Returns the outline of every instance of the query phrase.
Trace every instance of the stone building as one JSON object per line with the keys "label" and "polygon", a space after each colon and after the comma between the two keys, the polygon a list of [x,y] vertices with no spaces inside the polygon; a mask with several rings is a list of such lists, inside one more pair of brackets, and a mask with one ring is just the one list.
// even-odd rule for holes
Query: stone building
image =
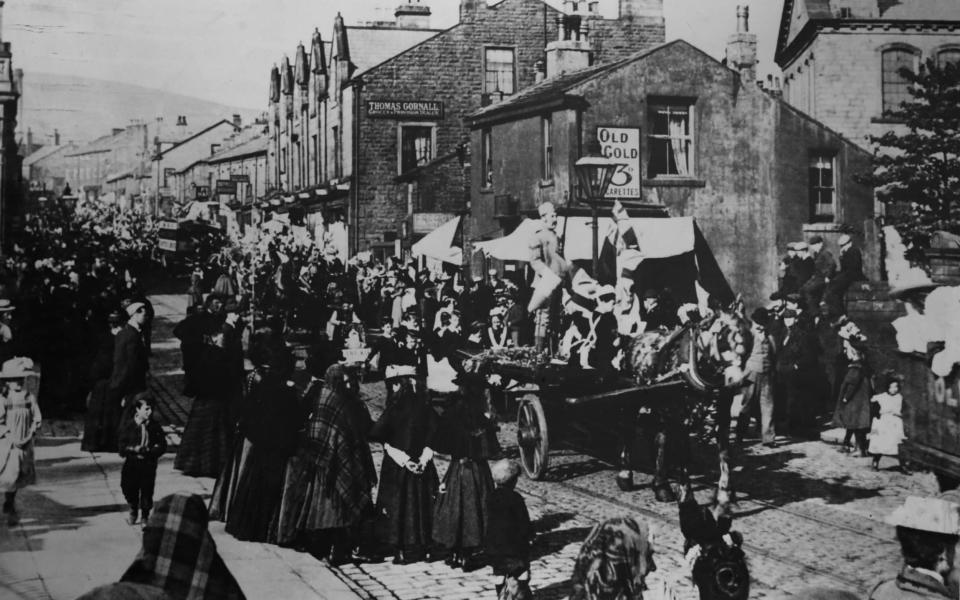
{"label": "stone building", "polygon": [[[462,119],[482,106],[508,99],[536,82],[549,58],[544,47],[549,43],[576,46],[589,40],[593,47],[592,60],[599,64],[613,61],[664,41],[662,0],[620,0],[618,18],[608,19],[597,14],[597,2],[570,0],[564,3],[565,11],[582,23],[582,37],[564,39],[557,20],[564,14],[540,0],[505,0],[495,3],[478,0],[461,0],[459,22],[445,31],[418,30],[419,38],[403,27],[425,26],[429,9],[415,1],[398,7],[394,26],[408,46],[399,50],[399,34],[392,54],[381,53],[378,59],[369,61],[373,32],[345,26],[338,16],[329,46],[315,35],[310,56],[299,47],[293,64],[286,60],[272,75],[274,122],[271,156],[278,156],[274,170],[286,194],[304,189],[324,206],[342,209],[328,218],[348,220],[351,252],[370,249],[377,255],[392,254],[399,245],[406,246],[453,214],[466,209],[470,168],[477,168],[468,155],[469,130]],[[291,150],[288,131],[296,130],[296,119],[280,119],[291,105],[302,111],[313,111],[310,93],[317,88],[318,120],[307,133],[295,132],[301,143]],[[307,90],[308,107],[297,101],[299,90]],[[302,173],[301,160],[308,172],[292,179],[290,174]],[[315,82],[304,81],[308,72]],[[391,30],[383,26],[376,35]]]}
{"label": "stone building", "polygon": [[[12,60],[11,43],[0,40],[0,247],[5,246],[12,231],[18,228],[22,214],[24,195],[22,179],[22,166],[15,135],[22,87],[22,69],[13,69]],[[0,16],[5,2],[0,0]]]}
{"label": "stone building", "polygon": [[960,60],[960,2],[951,0],[785,0],[774,59],[784,72],[784,97],[789,103],[838,131],[856,143],[868,148],[868,135],[880,135],[897,125],[885,114],[909,98],[907,81],[898,73],[901,66],[916,70],[921,62],[931,58],[939,62]]}
{"label": "stone building", "polygon": [[[583,214],[573,165],[595,141],[607,155],[624,159],[608,193],[606,207],[618,198],[638,216],[660,213],[695,217],[723,272],[751,307],[762,304],[777,286],[779,254],[787,243],[820,233],[834,249],[840,226],[846,224],[861,235],[873,212],[872,190],[856,184],[851,176],[867,167],[871,156],[844,137],[756,85],[753,65],[730,59],[751,54],[742,48],[730,48],[727,66],[680,39],[616,62],[563,73],[549,71],[545,80],[501,102],[470,113],[471,152],[475,166],[471,175],[471,212],[464,246],[473,268],[487,268],[479,254],[472,255],[472,242],[497,238],[510,233],[524,215],[534,216],[538,203],[551,200],[563,211]],[[745,28],[731,39],[731,44],[743,44]],[[588,63],[582,54],[564,58]]]}
{"label": "stone building", "polygon": [[234,115],[233,121],[220,120],[185,138],[156,154],[152,158],[150,168],[154,181],[154,201],[159,212],[165,212],[160,208],[172,202],[181,204],[193,199],[187,196],[196,190],[189,185],[196,182],[183,176],[182,172],[190,166],[213,155],[223,147],[224,141],[241,129],[239,115]]}

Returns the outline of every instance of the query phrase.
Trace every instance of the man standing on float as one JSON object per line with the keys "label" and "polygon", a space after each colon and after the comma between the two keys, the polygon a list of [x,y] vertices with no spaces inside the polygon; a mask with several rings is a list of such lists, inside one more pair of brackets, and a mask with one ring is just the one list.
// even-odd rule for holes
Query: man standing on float
{"label": "man standing on float", "polygon": [[528,312],[535,313],[535,343],[538,350],[546,349],[549,332],[551,301],[564,276],[570,271],[570,265],[562,255],[559,238],[556,232],[558,220],[555,208],[552,202],[547,201],[539,205],[538,210],[542,226],[534,234],[530,243],[530,265],[536,275],[533,285],[533,291],[528,307]]}

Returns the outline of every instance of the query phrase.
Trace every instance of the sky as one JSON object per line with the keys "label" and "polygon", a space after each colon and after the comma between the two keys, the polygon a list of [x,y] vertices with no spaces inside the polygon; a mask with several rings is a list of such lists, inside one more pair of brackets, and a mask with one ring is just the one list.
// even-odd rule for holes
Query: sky
{"label": "sky", "polygon": [[[242,108],[266,109],[269,68],[286,54],[292,55],[299,41],[307,45],[315,27],[326,40],[331,36],[333,17],[340,11],[348,25],[376,19],[392,19],[394,9],[402,0],[353,0],[346,2],[319,0],[12,0],[5,3],[0,39],[12,43],[14,67],[22,68],[28,78],[30,71],[71,75],[124,82],[179,93]],[[772,58],[783,0],[664,0],[667,40],[684,39],[721,59],[728,36],[736,30],[736,5],[747,4],[751,9],[750,30],[758,35],[761,75],[776,69]],[[444,28],[457,23],[459,0],[422,0],[433,9],[431,27]],[[617,0],[601,0],[600,11],[606,16],[616,16]]]}

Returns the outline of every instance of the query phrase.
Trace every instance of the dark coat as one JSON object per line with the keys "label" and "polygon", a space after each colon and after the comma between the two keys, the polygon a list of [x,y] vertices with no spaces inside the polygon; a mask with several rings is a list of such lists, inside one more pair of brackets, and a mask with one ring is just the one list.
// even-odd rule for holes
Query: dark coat
{"label": "dark coat", "polygon": [[146,375],[149,368],[147,352],[141,332],[128,324],[116,335],[113,356],[113,367],[108,389],[113,398],[123,398],[135,393],[147,390]]}
{"label": "dark coat", "polygon": [[490,494],[488,502],[488,527],[485,539],[485,553],[496,575],[507,575],[516,576],[529,569],[529,561],[530,543],[533,531],[525,502],[522,496],[515,490],[501,487],[496,489]]}
{"label": "dark coat", "polygon": [[866,364],[858,361],[850,364],[840,384],[836,408],[834,415],[834,425],[852,430],[863,429],[869,429],[871,425],[870,399],[873,395],[873,389],[870,369]]}
{"label": "dark coat", "polygon": [[777,342],[776,365],[778,373],[791,373],[802,375],[813,372],[817,366],[816,340],[806,329],[796,324],[789,331],[784,328],[781,339]]}
{"label": "dark coat", "polygon": [[861,251],[857,248],[851,247],[846,250],[841,252],[839,256],[839,270],[833,283],[839,290],[844,291],[851,283],[865,279],[863,268],[863,259]]}
{"label": "dark coat", "polygon": [[146,448],[140,448],[141,436],[139,425],[138,426],[132,417],[124,419],[120,426],[119,435],[119,454],[126,458],[136,458],[156,461],[167,449],[166,437],[159,423],[151,418],[146,422],[147,434],[147,443]]}

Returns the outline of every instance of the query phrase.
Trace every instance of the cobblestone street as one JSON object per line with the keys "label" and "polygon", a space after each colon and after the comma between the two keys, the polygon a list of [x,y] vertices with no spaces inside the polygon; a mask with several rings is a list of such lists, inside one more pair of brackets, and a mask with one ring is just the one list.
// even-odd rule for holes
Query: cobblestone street
{"label": "cobblestone street", "polygon": [[[885,460],[878,473],[869,469],[869,459],[840,454],[833,445],[820,441],[786,440],[774,449],[750,445],[739,458],[733,481],[739,494],[734,527],[743,533],[753,581],[751,597],[764,598],[773,590],[790,591],[815,585],[845,588],[865,595],[874,583],[900,568],[900,555],[892,527],[882,521],[909,494],[936,494],[935,477],[924,473],[905,475],[896,470],[896,463]],[[642,514],[655,527],[658,571],[650,579],[666,578],[686,598],[697,597],[681,554],[683,541],[678,526],[676,505],[657,503],[650,488],[650,475],[635,473],[636,490],[622,493],[615,484],[613,467],[578,450],[562,446],[550,452],[551,468],[543,482],[521,478],[518,489],[525,497],[538,534],[533,546],[532,587],[541,600],[566,597],[573,562],[582,541],[594,524],[615,515]],[[440,562],[399,566],[387,563],[342,567],[333,571],[363,598],[408,598],[465,599],[493,595],[494,582],[489,568],[469,573],[453,570]],[[161,315],[154,334],[153,389],[162,400],[161,415],[169,422],[174,443],[188,410],[188,401],[179,394],[179,353],[169,336],[170,327],[180,318],[182,300],[174,295],[155,298]],[[363,392],[374,416],[382,409],[383,384],[372,382],[363,384]],[[717,474],[693,472],[695,488],[701,503],[708,499]],[[503,423],[499,438],[506,452],[515,454],[515,425]],[[379,445],[373,449],[378,466],[382,457]],[[438,469],[443,473],[447,463],[438,458]]]}

